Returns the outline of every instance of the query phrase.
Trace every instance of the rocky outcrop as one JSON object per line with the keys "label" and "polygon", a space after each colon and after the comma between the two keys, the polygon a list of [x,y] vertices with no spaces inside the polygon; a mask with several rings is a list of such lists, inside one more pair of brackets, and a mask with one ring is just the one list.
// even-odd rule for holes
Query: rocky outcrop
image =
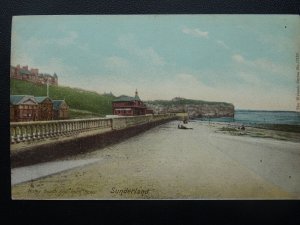
{"label": "rocky outcrop", "polygon": [[198,118],[207,117],[211,118],[224,117],[234,117],[234,105],[229,103],[221,102],[210,102],[198,100],[185,99],[181,98],[175,98],[170,101],[161,100],[151,101],[146,102],[147,108],[151,109],[156,113],[187,112],[190,118]]}

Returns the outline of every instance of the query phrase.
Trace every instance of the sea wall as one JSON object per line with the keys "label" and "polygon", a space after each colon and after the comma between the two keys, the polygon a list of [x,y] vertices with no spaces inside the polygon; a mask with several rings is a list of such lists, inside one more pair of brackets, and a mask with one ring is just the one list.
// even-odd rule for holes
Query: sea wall
{"label": "sea wall", "polygon": [[[64,136],[64,132],[68,134],[69,138],[58,138],[54,141],[48,138],[44,135],[39,135],[44,137],[41,143],[35,144],[32,138],[30,142],[27,145],[21,144],[27,141],[23,140],[19,143],[11,144],[11,166],[12,168],[35,164],[38,163],[50,161],[59,158],[63,158],[71,155],[84,153],[105,147],[105,146],[116,143],[143,132],[151,128],[175,119],[177,118],[175,114],[166,114],[164,115],[150,116],[128,117],[108,119],[103,119],[105,122],[105,128],[102,128],[104,126],[99,121],[87,120],[94,126],[91,133],[91,129],[87,130],[87,125],[84,125],[83,120],[75,120],[81,123],[80,127],[86,130],[78,137],[78,131],[73,135],[69,128],[72,127],[78,127],[70,121],[63,121],[69,124],[66,129],[64,125],[64,131],[60,132],[60,136]],[[97,133],[97,129],[107,129],[102,132]],[[97,121],[102,127],[95,127]],[[44,125],[42,131],[47,134]],[[15,128],[16,123],[12,124]],[[107,127],[108,123],[111,127]]]}

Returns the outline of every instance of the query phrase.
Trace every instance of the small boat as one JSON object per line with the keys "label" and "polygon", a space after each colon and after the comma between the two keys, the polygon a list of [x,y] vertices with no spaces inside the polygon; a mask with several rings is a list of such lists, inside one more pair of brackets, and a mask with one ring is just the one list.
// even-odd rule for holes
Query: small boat
{"label": "small boat", "polygon": [[189,128],[182,125],[178,125],[178,129],[192,129],[194,128]]}

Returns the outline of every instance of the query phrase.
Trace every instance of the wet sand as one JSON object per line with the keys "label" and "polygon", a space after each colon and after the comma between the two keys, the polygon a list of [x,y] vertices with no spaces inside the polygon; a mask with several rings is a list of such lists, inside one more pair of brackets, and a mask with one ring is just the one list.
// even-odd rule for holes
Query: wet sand
{"label": "wet sand", "polygon": [[[292,199],[300,199],[300,156],[299,143],[295,142],[245,136],[233,136],[227,133],[218,133],[220,125],[211,125],[199,122],[191,122],[186,126],[194,128],[189,130],[177,129],[177,122],[175,121],[157,127],[137,136],[131,138],[126,141],[87,154],[74,156],[69,158],[75,165],[78,160],[77,167],[63,168],[68,170],[61,172],[60,168],[69,161],[57,161],[52,171],[53,175],[46,176],[50,166],[46,164],[31,166],[31,170],[37,171],[34,177],[21,178],[28,167],[12,169],[13,180],[15,184],[12,188],[12,199],[19,199]],[[31,179],[36,180],[20,183],[20,182]]]}

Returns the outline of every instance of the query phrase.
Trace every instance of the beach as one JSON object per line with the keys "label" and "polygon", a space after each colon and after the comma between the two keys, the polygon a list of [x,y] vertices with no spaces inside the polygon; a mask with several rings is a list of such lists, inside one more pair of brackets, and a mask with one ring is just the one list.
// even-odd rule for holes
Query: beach
{"label": "beach", "polygon": [[300,199],[300,138],[299,133],[276,131],[247,127],[245,131],[228,129],[224,124],[195,121],[189,122],[186,126],[193,129],[177,129],[178,121],[174,121],[158,126],[125,141],[89,153],[77,155],[53,162],[12,169],[12,199],[19,199]]}

